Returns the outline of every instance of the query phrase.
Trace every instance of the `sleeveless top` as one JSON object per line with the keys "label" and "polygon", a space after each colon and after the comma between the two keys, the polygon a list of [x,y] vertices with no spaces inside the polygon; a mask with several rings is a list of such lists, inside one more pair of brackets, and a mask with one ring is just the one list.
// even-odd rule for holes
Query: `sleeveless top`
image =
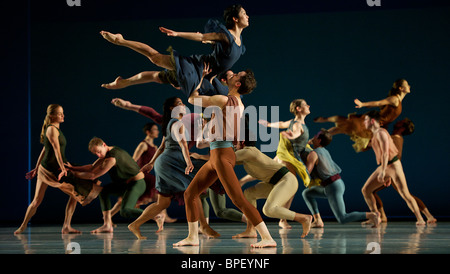
{"label": "sleeveless top", "polygon": [[317,153],[319,160],[317,166],[315,168],[320,179],[324,181],[325,180],[334,175],[341,173],[341,168],[333,161],[329,152],[325,148],[321,147],[317,148],[313,150]]}
{"label": "sleeveless top", "polygon": [[148,148],[147,149],[145,152],[143,152],[139,159],[137,161],[138,166],[141,167],[142,167],[149,162],[153,157],[157,149],[158,148],[156,148],[152,146],[144,139],[142,142],[146,143]]}
{"label": "sleeveless top", "polygon": [[[380,128],[379,131],[384,131],[386,135],[387,133],[389,145],[388,151],[389,155],[388,156],[388,161],[392,160],[394,157],[398,155],[398,150],[393,141],[393,140],[387,130],[383,128]],[[380,165],[382,157],[381,146],[376,137],[375,133],[371,140],[371,145],[376,157],[377,164]]]}
{"label": "sleeveless top", "polygon": [[237,45],[234,39],[234,37],[226,27],[217,20],[213,19],[209,19],[205,26],[205,33],[210,33],[214,32],[219,33],[224,33],[228,39],[228,43],[224,42],[217,42],[213,44],[213,52],[206,57],[209,62],[212,71],[210,75],[218,75],[230,69],[245,52],[245,47],[242,41],[242,35],[240,38],[241,42],[241,46]]}
{"label": "sleeveless top", "polygon": [[[290,140],[292,144],[294,152],[294,155],[299,159],[301,159],[301,152],[303,152],[306,148],[309,138],[309,130],[306,124],[301,124],[303,128],[303,132],[300,136],[293,140]],[[300,122],[293,119],[290,123],[288,129],[292,131],[294,123]]]}
{"label": "sleeveless top", "polygon": [[60,129],[53,125],[49,125],[45,128],[44,133],[45,131],[44,138],[44,142],[43,144],[45,148],[45,151],[42,159],[41,164],[44,168],[50,171],[57,176],[60,172],[59,170],[60,168],[56,158],[55,152],[52,145],[48,139],[46,135],[47,130],[49,126],[53,126],[58,130],[59,134],[58,141],[59,141],[60,151],[62,158],[63,162],[66,163],[67,161],[65,155],[66,143],[67,145],[66,139],[64,135]]}
{"label": "sleeveless top", "polygon": [[109,158],[112,157],[116,159],[116,163],[108,172],[113,183],[125,183],[129,179],[135,176],[140,172],[140,168],[136,162],[129,153],[122,149],[116,146],[114,146],[111,150],[107,152],[105,158]]}
{"label": "sleeveless top", "polygon": [[166,129],[165,144],[165,149],[180,150],[181,152],[181,148],[178,142],[173,136],[172,131],[171,133],[172,125],[177,122],[183,123],[179,120],[174,118],[169,121],[169,122]]}
{"label": "sleeveless top", "polygon": [[[400,99],[399,97],[399,104],[397,107],[390,105],[386,105],[381,107],[380,110],[380,116],[381,116],[380,120],[380,124],[382,127],[386,127],[387,125],[393,121],[401,114],[402,110],[402,103]],[[395,95],[395,96],[400,97],[399,95]]]}

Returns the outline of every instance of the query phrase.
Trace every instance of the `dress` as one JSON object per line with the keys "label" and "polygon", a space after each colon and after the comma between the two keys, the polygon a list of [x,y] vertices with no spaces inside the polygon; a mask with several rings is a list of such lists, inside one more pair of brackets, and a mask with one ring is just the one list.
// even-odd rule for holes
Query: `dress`
{"label": "dress", "polygon": [[194,177],[198,170],[206,161],[191,159],[195,169],[187,175],[185,174],[186,164],[181,148],[176,140],[172,137],[171,130],[172,125],[179,120],[177,119],[171,119],[166,129],[165,144],[164,152],[156,159],[154,166],[156,177],[156,182],[155,187],[159,194],[166,196],[171,196],[178,201],[180,205],[184,204],[183,194],[187,187]]}
{"label": "dress", "polygon": [[[217,32],[224,33],[228,39],[228,43],[218,42],[214,43],[212,53],[205,55],[192,55],[187,57],[179,54],[169,46],[168,50],[171,54],[176,68],[176,76],[179,86],[184,94],[189,97],[199,84],[202,74],[204,63],[208,63],[212,71],[210,75],[219,75],[230,69],[245,52],[245,47],[241,42],[241,46],[238,46],[235,42],[233,36],[225,26],[218,21],[213,19],[210,19],[205,26],[205,33]],[[208,77],[205,78],[205,85],[199,91],[200,94],[207,95],[212,95],[219,94],[226,95],[224,87],[219,85],[221,85],[219,80],[215,78],[212,85],[209,82]]]}
{"label": "dress", "polygon": [[[302,155],[303,153],[303,158],[307,157],[307,148],[306,148],[309,136],[309,131],[306,125],[304,123],[303,126],[304,133],[294,140],[290,140],[285,137],[280,133],[280,138],[276,154],[279,159],[285,162],[288,162],[295,167],[297,173],[303,181],[304,184],[307,188],[312,182],[303,159],[302,161]],[[292,130],[293,124],[298,121],[292,120],[290,124],[288,129]]]}
{"label": "dress", "polygon": [[[156,179],[154,174],[146,172],[144,174],[144,178],[146,185],[146,190],[143,195],[139,198],[138,203],[141,203],[153,197],[156,193],[155,184]],[[152,146],[144,139],[142,142],[146,143],[148,148],[147,149],[141,156],[137,161],[138,166],[141,168],[149,162],[153,157],[157,149],[158,148],[156,148]]]}

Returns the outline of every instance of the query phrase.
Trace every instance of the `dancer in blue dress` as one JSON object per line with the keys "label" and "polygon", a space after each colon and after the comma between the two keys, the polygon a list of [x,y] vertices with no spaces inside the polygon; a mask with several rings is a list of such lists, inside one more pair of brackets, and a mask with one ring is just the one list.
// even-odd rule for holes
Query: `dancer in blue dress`
{"label": "dancer in blue dress", "polygon": [[[148,206],[137,219],[128,226],[129,230],[139,239],[147,239],[140,233],[140,226],[149,220],[152,219],[163,210],[170,206],[172,199],[178,200],[179,204],[184,204],[184,192],[198,171],[206,161],[193,159],[190,158],[188,147],[185,136],[185,126],[180,121],[186,112],[185,106],[180,98],[172,97],[165,100],[162,128],[166,129],[160,146],[149,163],[142,167],[141,171],[148,172],[154,168],[155,169],[156,181],[155,187],[158,192],[157,201]],[[218,234],[210,228],[205,228],[205,233],[210,236],[217,236]],[[157,232],[163,231],[163,223],[158,223],[159,228]],[[175,111],[179,114],[176,118],[170,118]],[[206,220],[203,217],[201,225],[205,224]]]}
{"label": "dancer in blue dress", "polygon": [[170,36],[183,38],[213,44],[213,49],[212,53],[205,55],[192,55],[188,57],[179,55],[176,51],[169,47],[170,55],[165,55],[160,53],[146,44],[140,42],[125,40],[121,34],[114,34],[105,31],[101,31],[101,35],[108,41],[114,44],[128,47],[145,56],[154,64],[165,69],[162,71],[145,71],[126,79],[119,76],[114,82],[107,84],[101,86],[108,89],[118,89],[133,85],[152,82],[164,84],[170,84],[176,88],[180,89],[188,97],[199,86],[204,66],[204,63],[208,63],[212,71],[205,77],[208,80],[203,82],[198,94],[207,95],[228,94],[228,90],[226,86],[220,84],[220,81],[214,76],[224,74],[233,66],[245,51],[245,47],[242,42],[242,38],[241,34],[244,28],[249,26],[249,18],[244,9],[241,5],[233,5],[225,10],[224,14],[225,26],[216,20],[210,19],[205,26],[205,33],[191,32],[179,32],[161,27],[160,30]]}

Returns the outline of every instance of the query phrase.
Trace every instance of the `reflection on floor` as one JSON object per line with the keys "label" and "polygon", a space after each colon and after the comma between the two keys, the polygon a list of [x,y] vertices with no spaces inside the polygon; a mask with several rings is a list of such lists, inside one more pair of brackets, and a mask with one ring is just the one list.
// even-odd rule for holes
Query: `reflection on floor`
{"label": "reflection on floor", "polygon": [[378,228],[373,228],[356,223],[342,225],[335,222],[325,222],[325,228],[313,228],[305,239],[300,239],[301,229],[300,225],[292,223],[293,229],[280,229],[277,223],[267,222],[270,233],[277,243],[277,248],[257,249],[250,248],[250,244],[258,239],[232,239],[232,236],[241,232],[245,229],[245,225],[236,223],[212,223],[212,227],[221,234],[221,238],[211,239],[201,237],[200,246],[175,248],[171,245],[187,236],[187,223],[166,224],[163,232],[155,233],[156,229],[155,223],[147,223],[142,228],[142,233],[148,240],[137,240],[132,233],[128,231],[127,224],[118,224],[113,234],[105,234],[95,235],[88,233],[100,225],[90,224],[74,225],[74,228],[81,230],[82,234],[61,235],[61,226],[53,225],[48,226],[38,225],[30,226],[22,235],[12,235],[16,227],[0,227],[0,254],[65,254],[69,253],[94,254],[261,254],[366,254],[370,253],[393,254],[450,254],[450,222],[439,222],[435,224],[422,227],[417,227],[414,222],[404,222],[400,221],[383,224]]}

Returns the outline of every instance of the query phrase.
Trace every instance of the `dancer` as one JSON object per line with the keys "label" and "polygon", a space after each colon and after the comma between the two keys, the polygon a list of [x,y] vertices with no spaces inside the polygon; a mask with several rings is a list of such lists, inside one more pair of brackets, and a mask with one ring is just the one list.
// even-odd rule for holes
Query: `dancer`
{"label": "dancer", "polygon": [[65,118],[62,106],[56,104],[52,104],[47,107],[47,114],[44,120],[40,137],[40,141],[44,146],[39,157],[35,168],[26,174],[26,178],[31,181],[37,174],[37,179],[34,198],[28,207],[23,221],[21,225],[13,234],[20,234],[26,229],[29,221],[35,214],[39,206],[42,202],[47,188],[49,186],[57,188],[70,196],[65,210],[65,220],[61,232],[62,234],[73,233],[82,233],[71,227],[71,222],[73,214],[75,210],[77,201],[84,205],[88,204],[97,197],[102,188],[96,184],[96,181],[84,180],[74,177],[72,173],[66,170],[64,165],[67,161],[65,155],[66,139],[60,128]]}
{"label": "dancer", "polygon": [[143,210],[139,208],[135,208],[136,203],[145,191],[146,185],[143,172],[141,172],[139,166],[127,152],[119,147],[107,145],[102,139],[94,136],[89,143],[88,150],[99,158],[93,164],[84,166],[74,167],[69,164],[67,168],[73,171],[73,173],[82,178],[89,179],[94,179],[102,176],[107,173],[110,174],[111,182],[105,186],[99,196],[104,223],[102,226],[90,232],[93,233],[113,233],[112,219],[111,218],[112,208],[110,196],[115,195],[123,198],[120,210],[120,215],[126,218],[130,218],[139,216]]}
{"label": "dancer", "polygon": [[[406,118],[402,120],[395,123],[393,131],[391,135],[394,143],[398,150],[398,159],[400,160],[402,159],[403,143],[404,136],[411,135],[414,131],[415,125],[410,119]],[[434,217],[421,199],[413,195],[412,196],[416,201],[418,205],[420,212],[426,216],[428,224],[436,223],[438,221]],[[383,185],[379,188],[373,192],[377,204],[377,208],[381,215],[382,222],[387,222],[387,217],[385,213],[383,203],[377,192],[387,187]],[[398,192],[397,188],[395,184],[391,186]]]}
{"label": "dancer", "polygon": [[[220,218],[232,221],[241,222],[247,222],[245,215],[241,212],[235,209],[226,207],[226,198],[225,191],[219,181],[218,179],[211,187],[206,190],[206,193],[202,193],[200,196],[201,202],[203,209],[204,215],[208,224],[209,222],[209,214],[210,208],[209,204],[207,200],[209,198],[214,212],[217,217]],[[210,155],[201,155],[197,153],[191,153],[190,156],[195,159],[200,159],[206,161],[210,160]]]}
{"label": "dancer", "polygon": [[345,203],[343,198],[345,189],[345,185],[340,175],[341,169],[332,159],[330,154],[325,147],[331,142],[332,136],[326,130],[322,129],[311,139],[314,149],[308,156],[306,165],[310,173],[315,169],[321,181],[320,186],[314,186],[305,189],[302,193],[303,198],[314,217],[313,227],[318,228],[325,227],[319,211],[316,198],[323,198],[327,199],[334,214],[338,222],[342,224],[355,221],[369,219],[374,223],[378,222],[379,213],[375,212],[359,212],[355,211],[350,213],[346,213]]}
{"label": "dancer", "polygon": [[[352,146],[356,152],[368,150],[367,145],[368,147],[369,142],[372,137],[372,133],[364,127],[364,115],[353,113],[346,116],[332,116],[327,118],[321,117],[314,118],[314,122],[324,123],[325,122],[331,122],[336,123],[334,127],[328,129],[331,135],[342,134],[348,135],[354,143]],[[388,94],[387,98],[378,101],[362,102],[358,99],[353,100],[356,104],[355,108],[370,107],[380,107],[381,118],[380,123],[381,126],[387,128],[388,124],[394,121],[402,112],[402,102],[405,96],[410,93],[410,86],[405,79],[399,79],[394,82]]]}
{"label": "dancer", "polygon": [[[290,112],[296,117],[288,121],[273,122],[273,123],[263,120],[259,120],[259,123],[268,127],[288,129],[280,133],[280,138],[276,154],[276,160],[281,161],[294,175],[298,174],[306,187],[316,183],[312,181],[304,163],[308,154],[311,149],[307,145],[309,137],[309,130],[305,123],[306,116],[310,114],[310,107],[304,99],[295,99],[290,104]],[[279,226],[283,228],[289,228],[291,227],[286,220],[280,220]],[[292,202],[292,198],[284,207],[289,208]]]}
{"label": "dancer", "polygon": [[[392,139],[386,129],[382,128],[379,121],[381,116],[379,111],[372,110],[365,114],[364,126],[371,131],[373,135],[371,143],[377,161],[378,167],[367,180],[362,188],[362,192],[366,202],[371,212],[377,212],[376,201],[373,192],[381,186],[384,185],[388,186],[392,183],[395,184],[401,197],[403,198],[412,212],[413,212],[417,219],[416,225],[425,225],[425,222],[422,217],[416,201],[410,194],[401,162],[398,158],[398,150],[395,146]],[[377,227],[381,220],[378,216],[378,221],[373,225]]]}
{"label": "dancer", "polygon": [[[155,168],[156,180],[156,188],[158,192],[157,201],[147,207],[137,219],[128,226],[129,230],[139,239],[146,239],[141,233],[140,228],[144,223],[153,218],[163,210],[167,208],[173,199],[178,200],[179,204],[183,204],[183,193],[191,181],[202,164],[200,161],[195,161],[190,159],[185,135],[184,126],[180,121],[186,112],[185,106],[180,98],[174,97],[170,97],[164,103],[163,123],[162,128],[165,128],[163,139],[160,146],[151,160],[140,170],[147,172]],[[216,232],[211,229],[204,228],[203,230],[210,236],[219,236]],[[162,223],[158,223],[158,232],[163,230]],[[179,114],[175,118],[171,118],[175,112]]]}
{"label": "dancer", "polygon": [[[295,221],[301,224],[303,229],[302,238],[308,235],[311,225],[312,216],[304,214],[297,213],[284,207],[287,202],[294,196],[298,188],[298,182],[295,176],[282,164],[270,158],[257,149],[254,141],[249,141],[249,134],[248,127],[246,127],[245,141],[236,143],[236,165],[243,165],[248,174],[244,180],[240,179],[241,187],[248,182],[255,180],[260,180],[261,182],[245,190],[244,194],[247,200],[256,208],[257,203],[257,199],[266,199],[263,209],[263,213],[268,217],[284,219]],[[251,222],[247,222],[247,229],[243,232],[233,237],[237,238],[257,237],[257,235],[254,227]]]}
{"label": "dancer", "polygon": [[[234,171],[235,161],[235,154],[233,150],[233,145],[237,140],[237,129],[239,128],[240,120],[244,108],[240,96],[251,92],[256,86],[256,82],[252,71],[247,71],[227,76],[227,83],[229,91],[228,96],[221,95],[209,96],[203,96],[198,94],[198,92],[194,92],[193,96],[189,99],[190,103],[204,107],[214,106],[220,108],[222,113],[216,114],[214,119],[217,124],[217,128],[224,130],[215,132],[215,138],[210,144],[210,158],[206,164],[201,168],[189,186],[186,190],[184,195],[186,203],[186,214],[188,222],[189,234],[187,238],[174,244],[174,246],[199,245],[198,232],[198,225],[199,213],[197,209],[199,206],[199,195],[203,192],[219,178],[226,192],[233,203],[244,213],[247,218],[254,226],[262,238],[260,242],[252,245],[252,247],[275,247],[276,243],[271,236],[257,209],[248,202],[244,196],[238,180]],[[208,65],[205,64],[202,78],[210,72]],[[222,114],[221,120],[218,120],[219,114]]]}
{"label": "dancer", "polygon": [[197,41],[206,42],[213,42],[213,53],[206,55],[194,55],[187,57],[179,55],[176,51],[169,48],[170,55],[164,55],[147,45],[140,42],[125,40],[121,34],[112,34],[103,30],[101,34],[105,39],[114,44],[128,47],[149,58],[151,62],[160,67],[167,69],[162,71],[150,71],[142,72],[125,80],[119,76],[114,82],[101,85],[108,89],[118,89],[133,85],[152,82],[171,85],[179,89],[189,98],[191,94],[198,86],[201,81],[203,66],[205,62],[210,64],[211,71],[207,81],[204,81],[199,89],[200,94],[211,95],[221,94],[225,96],[228,92],[213,75],[221,75],[231,68],[245,51],[241,36],[243,29],[249,26],[249,18],[244,9],[241,5],[234,5],[224,10],[224,16],[225,26],[220,23],[216,20],[209,20],[205,27],[206,33],[178,32],[165,28],[161,27],[160,30],[170,36],[175,36]]}

